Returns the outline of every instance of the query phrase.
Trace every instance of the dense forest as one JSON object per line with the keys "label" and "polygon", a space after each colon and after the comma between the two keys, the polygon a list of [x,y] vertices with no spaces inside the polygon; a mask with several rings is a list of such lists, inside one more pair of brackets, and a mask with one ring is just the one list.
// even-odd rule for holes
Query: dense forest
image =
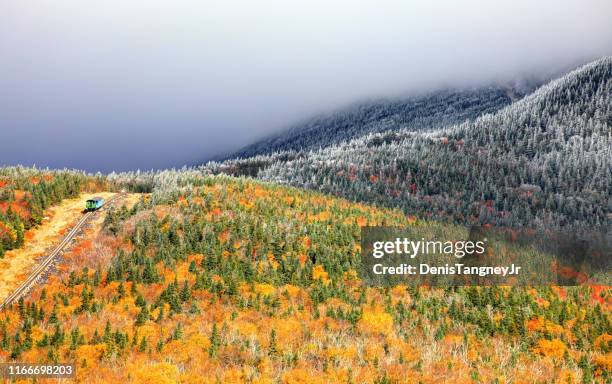
{"label": "dense forest", "polygon": [[355,200],[402,208],[405,212],[460,223],[480,223],[509,226],[610,228],[610,202],[612,183],[612,59],[607,57],[586,65],[543,86],[533,93],[496,112],[440,129],[423,132],[413,128],[366,134],[360,138],[319,150],[282,152],[209,164],[204,168],[210,172],[255,176],[263,179],[323,191]]}
{"label": "dense forest", "polygon": [[[571,288],[551,287],[529,288],[510,287],[420,288],[414,287],[372,288],[364,285],[357,272],[360,262],[360,226],[384,224],[419,228],[424,234],[455,231],[453,227],[417,219],[398,210],[381,209],[308,191],[224,176],[204,176],[198,171],[113,175],[113,184],[152,185],[153,190],[133,206],[110,210],[99,232],[91,232],[63,256],[65,261],[54,278],[0,314],[0,360],[39,362],[77,362],[77,382],[192,383],[244,382],[255,383],[282,383],[518,382],[527,377],[536,382],[604,382],[611,378],[612,329],[610,288],[585,286]],[[523,251],[506,248],[506,256]]]}

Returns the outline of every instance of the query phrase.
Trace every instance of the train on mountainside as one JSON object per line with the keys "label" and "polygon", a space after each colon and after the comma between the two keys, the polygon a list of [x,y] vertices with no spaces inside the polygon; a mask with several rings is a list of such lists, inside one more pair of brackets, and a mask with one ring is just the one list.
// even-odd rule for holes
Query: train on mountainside
{"label": "train on mountainside", "polygon": [[86,200],[85,206],[85,210],[88,211],[94,211],[99,209],[103,206],[105,202],[104,198],[100,197],[93,197],[93,198]]}

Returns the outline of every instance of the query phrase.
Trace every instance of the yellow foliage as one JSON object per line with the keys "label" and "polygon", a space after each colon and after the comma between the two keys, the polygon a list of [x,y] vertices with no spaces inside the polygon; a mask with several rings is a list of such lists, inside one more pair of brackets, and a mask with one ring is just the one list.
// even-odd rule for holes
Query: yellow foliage
{"label": "yellow foliage", "polygon": [[311,371],[303,368],[296,368],[286,372],[282,375],[281,382],[285,384],[326,384],[327,382],[323,376],[319,372],[315,371]]}
{"label": "yellow foliage", "polygon": [[577,379],[575,372],[567,369],[563,369],[559,374],[555,383],[558,384],[572,384],[580,382]]}
{"label": "yellow foliage", "polygon": [[140,337],[145,337],[150,340],[159,334],[159,331],[157,327],[150,322],[140,327],[139,326],[138,332]]}
{"label": "yellow foliage", "polygon": [[388,343],[392,350],[395,354],[397,359],[401,356],[404,361],[413,361],[417,360],[420,356],[419,352],[416,350],[400,337],[395,337],[388,339]]}
{"label": "yellow foliage", "polygon": [[404,285],[397,285],[391,289],[391,295],[397,297],[402,297],[406,295],[407,293],[406,286]]}
{"label": "yellow foliage", "polygon": [[393,317],[389,314],[385,312],[383,308],[376,306],[378,307],[372,308],[368,307],[364,308],[362,316],[358,323],[358,329],[365,334],[380,334],[387,335],[393,332]]}
{"label": "yellow foliage", "polygon": [[227,369],[224,371],[223,378],[223,383],[233,384],[244,383],[246,382],[246,378],[243,370],[239,368],[230,368],[232,369]]}
{"label": "yellow foliage", "polygon": [[283,198],[283,202],[287,205],[291,205],[295,200],[295,198],[291,196],[286,196]]}
{"label": "yellow foliage", "polygon": [[252,380],[252,384],[274,384],[275,382],[272,378],[266,375],[262,375],[262,376],[256,378]]}
{"label": "yellow foliage", "polygon": [[249,322],[241,322],[243,321],[236,323],[236,330],[241,334],[245,336],[257,335],[258,331],[258,328],[256,324]]}
{"label": "yellow foliage", "polygon": [[358,353],[357,348],[353,345],[346,346],[336,346],[328,347],[325,353],[327,358],[332,359],[341,359],[349,362],[355,359]]}
{"label": "yellow foliage", "polygon": [[477,360],[479,355],[477,349],[473,347],[468,348],[467,357],[468,360],[473,362]]}
{"label": "yellow foliage", "polygon": [[303,333],[303,327],[300,321],[293,317],[288,318],[279,318],[269,319],[270,327],[276,331],[278,349],[282,351],[293,345],[297,345],[301,340]]}
{"label": "yellow foliage", "polygon": [[347,280],[354,280],[358,278],[358,272],[353,269],[348,269],[344,274],[344,279]]}
{"label": "yellow foliage", "polygon": [[543,316],[538,316],[540,317],[529,320],[526,325],[528,330],[532,332],[541,332],[557,336],[562,334],[566,331],[563,327],[548,320],[545,320]]}
{"label": "yellow foliage", "polygon": [[448,345],[459,345],[463,343],[463,337],[459,335],[455,335],[449,334],[444,336],[444,343]]}
{"label": "yellow foliage", "polygon": [[146,384],[154,383],[159,384],[171,384],[179,382],[179,372],[176,366],[165,362],[163,363],[143,364],[134,364],[127,368],[132,378],[131,382],[135,384],[139,383]]}
{"label": "yellow foliage", "polygon": [[322,265],[315,265],[312,272],[312,278],[315,280],[319,280],[326,284],[328,284],[330,281],[328,273],[327,273]]}
{"label": "yellow foliage", "polygon": [[293,285],[288,284],[284,286],[283,285],[283,290],[287,292],[291,298],[296,298],[300,292],[302,290],[298,287]]}
{"label": "yellow foliage", "polygon": [[254,288],[255,292],[263,296],[269,296],[275,293],[276,289],[273,285],[265,283],[257,283]]}
{"label": "yellow foliage", "polygon": [[200,333],[196,333],[194,334],[188,338],[188,345],[206,350],[210,347],[210,338]]}
{"label": "yellow foliage", "polygon": [[266,357],[263,357],[257,366],[258,372],[263,375],[269,374],[272,370],[272,367],[270,359]]}
{"label": "yellow foliage", "polygon": [[612,335],[611,335],[607,333],[601,335],[594,341],[594,345],[596,349],[602,350],[606,348],[612,341]]}
{"label": "yellow foliage", "polygon": [[363,359],[372,362],[376,360],[380,360],[384,356],[385,352],[381,343],[369,343],[364,346],[363,351],[363,356],[362,354]]}
{"label": "yellow foliage", "polygon": [[[573,342],[572,327],[577,323],[586,333],[590,324],[580,324],[587,314],[586,309],[579,309],[579,316],[572,318],[574,310],[563,324],[556,324],[542,317],[535,317],[524,324],[532,332],[553,336],[555,340],[539,340],[533,351],[537,356],[520,352],[516,366],[505,365],[516,339],[496,334],[479,339],[474,336],[476,327],[449,324],[447,299],[461,298],[465,293],[422,287],[418,296],[411,296],[406,286],[401,285],[385,289],[365,287],[354,269],[347,268],[345,263],[331,275],[321,264],[311,265],[308,249],[326,250],[335,244],[325,243],[337,235],[343,236],[337,251],[352,258],[361,250],[355,225],[433,225],[398,211],[389,211],[306,192],[267,186],[257,186],[251,181],[236,183],[204,185],[199,189],[213,195],[205,198],[185,194],[187,200],[208,206],[208,214],[200,210],[182,218],[210,220],[214,225],[209,227],[224,245],[204,255],[192,254],[168,267],[162,260],[155,265],[162,278],[158,282],[138,284],[137,290],[150,306],[174,280],[192,286],[203,268],[202,259],[224,255],[222,262],[249,262],[258,276],[248,282],[237,279],[238,295],[206,289],[194,289],[190,297],[175,314],[165,302],[161,322],[150,321],[136,328],[133,323],[141,309],[134,303],[137,295],[127,294],[116,303],[118,282],[109,281],[92,288],[96,302],[103,303],[98,313],[88,313],[75,310],[81,305],[82,284],[66,287],[67,274],[60,271],[46,283],[48,300],[39,300],[40,292],[31,295],[47,314],[52,310],[57,292],[65,293],[68,306],[59,305],[57,311],[66,332],[79,326],[86,343],[71,351],[68,340],[58,349],[59,356],[84,365],[78,370],[76,382],[194,383],[241,382],[260,383],[375,383],[383,377],[398,383],[477,382],[577,382],[581,374],[578,368],[569,369],[560,361],[566,352],[575,360],[584,354],[592,361],[596,379],[612,369],[612,355],[605,354],[612,335],[605,334],[580,349]],[[137,345],[128,345],[124,350],[110,349],[112,356],[100,357],[107,347],[105,343],[89,344],[95,331],[101,334],[108,319],[113,331],[126,332],[131,340],[137,328],[139,340],[146,336],[148,352],[140,353]],[[342,294],[321,299],[311,294],[319,287],[302,285],[311,266],[313,279],[326,285],[337,282]],[[440,300],[442,316],[436,320],[418,313],[409,304],[433,298]],[[239,225],[250,216],[258,218],[248,224],[263,225],[265,236],[239,237]],[[10,337],[21,330],[22,317],[13,309],[2,315]],[[396,325],[393,316],[384,310],[387,303],[394,307],[401,302],[410,313],[410,321]],[[553,288],[552,295],[537,288],[528,291],[544,310],[554,295],[566,295],[565,290]],[[33,348],[21,354],[21,361],[44,361],[47,348]],[[44,321],[33,326],[31,335],[35,343],[54,330]],[[423,334],[435,330],[444,322],[451,331],[440,340],[427,337],[420,343]],[[127,253],[136,247],[123,234],[112,239],[112,249],[125,247]],[[210,355],[212,322],[216,324],[221,341],[214,357]],[[290,280],[280,276],[280,264],[302,265]],[[351,323],[355,303],[363,298],[362,314],[354,329]],[[178,218],[191,208],[173,211],[171,205],[156,210],[161,218],[171,212]],[[273,233],[282,253],[263,252],[272,248],[266,242]],[[211,280],[221,283],[227,272],[223,267]],[[278,353],[268,353],[273,329]],[[336,231],[342,226],[356,237],[344,242],[344,232]],[[494,321],[502,321],[502,314],[494,309],[488,312]],[[177,341],[171,336],[179,323],[184,331]],[[402,325],[412,328],[413,333],[406,339],[400,331]],[[0,351],[0,361],[10,360],[10,349]],[[273,208],[274,221],[269,221],[268,208]],[[150,311],[153,319],[158,317],[160,308]],[[464,348],[462,331],[470,334]],[[322,231],[309,229],[306,221],[319,222],[311,226]],[[189,271],[191,262],[195,262],[197,271]],[[75,262],[72,268],[77,271],[83,266]],[[478,372],[478,380],[471,378],[471,372]],[[159,353],[155,347],[160,340],[162,349]],[[296,356],[296,361],[287,362],[288,356]],[[131,283],[124,283],[125,290],[130,291]],[[154,255],[152,246],[145,256]],[[194,303],[199,311],[188,310]],[[277,294],[280,300],[269,300]],[[293,280],[294,284],[278,285]],[[561,300],[572,301],[570,295]],[[411,325],[419,318],[419,326]]]}
{"label": "yellow foliage", "polygon": [[207,348],[204,340],[196,339],[196,341],[203,347],[199,347],[182,340],[173,340],[167,343],[164,347],[162,354],[167,360],[177,363],[187,363],[193,361],[201,361]]}
{"label": "yellow foliage", "polygon": [[537,345],[534,349],[534,352],[540,354],[544,356],[558,358],[562,358],[567,348],[563,342],[559,339],[555,339],[551,340],[542,339],[538,341]]}
{"label": "yellow foliage", "polygon": [[104,350],[105,349],[104,345],[84,345],[77,348],[76,353],[75,352],[76,357],[75,361],[78,361],[80,364],[84,359],[87,365],[88,365],[97,361]]}
{"label": "yellow foliage", "polygon": [[608,353],[606,354],[598,354],[593,356],[593,361],[596,366],[604,370],[611,371],[612,371],[612,353]]}
{"label": "yellow foliage", "polygon": [[410,296],[405,285],[400,285],[393,287],[390,292],[392,304],[395,305],[399,302],[401,301],[405,304],[410,304],[411,300],[410,301]]}

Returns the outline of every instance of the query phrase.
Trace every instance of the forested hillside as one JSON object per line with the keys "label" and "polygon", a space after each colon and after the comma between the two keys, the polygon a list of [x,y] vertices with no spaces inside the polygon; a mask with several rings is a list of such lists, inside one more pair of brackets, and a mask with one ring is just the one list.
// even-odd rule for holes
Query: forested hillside
{"label": "forested hillside", "polygon": [[44,210],[48,207],[58,203],[64,199],[78,196],[83,188],[94,190],[105,183],[104,179],[88,176],[81,172],[67,171],[44,171],[31,168],[12,167],[8,168],[0,168],[0,258],[2,258],[5,251],[19,247],[23,244],[25,231],[42,222]]}
{"label": "forested hillside", "polygon": [[[610,379],[612,342],[609,289],[602,287],[544,287],[533,289],[514,287],[426,288],[399,286],[389,289],[367,287],[359,278],[361,226],[385,224],[418,228],[425,234],[454,232],[453,227],[423,221],[398,210],[380,209],[312,192],[224,176],[204,177],[196,170],[145,175],[114,175],[114,182],[154,184],[154,192],[129,209],[110,211],[100,232],[91,232],[67,253],[57,275],[25,299],[0,314],[0,361],[43,362],[76,362],[77,382],[184,383],[353,383],[518,382],[526,376],[535,382],[603,382]],[[504,257],[512,258],[521,250],[505,247]]]}
{"label": "forested hillside", "polygon": [[214,173],[249,174],[265,179],[323,191],[353,199],[398,207],[410,213],[463,223],[486,223],[511,226],[586,227],[610,228],[610,195],[612,179],[612,58],[608,57],[584,66],[542,87],[532,94],[495,113],[430,132],[415,132],[411,129],[367,135],[347,143],[308,153],[280,154],[209,164],[207,169]]}
{"label": "forested hillside", "polygon": [[342,111],[318,117],[297,125],[286,131],[261,140],[225,157],[225,159],[238,158],[246,158],[258,155],[272,154],[276,152],[296,152],[314,150],[331,146],[360,137],[369,133],[378,133],[387,131],[410,130],[420,131],[441,128],[499,110],[511,102],[511,97],[521,96],[524,88],[495,86],[465,90],[439,91],[422,96],[398,100],[383,100],[355,105]]}

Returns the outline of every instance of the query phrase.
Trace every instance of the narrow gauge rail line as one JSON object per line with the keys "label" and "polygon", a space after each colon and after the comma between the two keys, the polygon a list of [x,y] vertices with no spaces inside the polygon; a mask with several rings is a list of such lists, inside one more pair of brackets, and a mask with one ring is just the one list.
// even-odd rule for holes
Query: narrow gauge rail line
{"label": "narrow gauge rail line", "polygon": [[[0,310],[1,310],[9,306],[23,296],[25,296],[49,267],[66,246],[69,243],[73,240],[75,236],[92,215],[99,211],[90,211],[85,213],[63,239],[34,269],[28,278],[10,295],[6,299],[0,306]],[[124,194],[120,193],[109,199],[101,210],[102,211],[110,207],[113,202],[120,198]]]}

